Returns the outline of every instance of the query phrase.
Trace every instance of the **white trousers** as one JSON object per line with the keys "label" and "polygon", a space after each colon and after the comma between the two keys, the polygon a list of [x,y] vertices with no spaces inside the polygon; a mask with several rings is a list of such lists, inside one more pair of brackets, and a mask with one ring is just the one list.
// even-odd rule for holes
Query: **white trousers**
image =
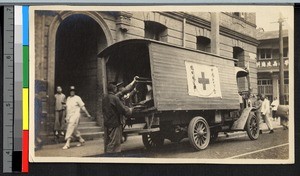
{"label": "white trousers", "polygon": [[271,121],[269,119],[269,114],[268,113],[264,115],[261,115],[262,119],[260,121],[260,130],[262,128],[263,120],[264,120],[267,125],[269,130],[273,130],[273,127]]}
{"label": "white trousers", "polygon": [[80,118],[80,114],[76,114],[69,116],[67,119],[67,127],[66,131],[65,140],[66,140],[73,137],[74,136],[79,138],[80,136],[80,132],[78,131],[78,127]]}

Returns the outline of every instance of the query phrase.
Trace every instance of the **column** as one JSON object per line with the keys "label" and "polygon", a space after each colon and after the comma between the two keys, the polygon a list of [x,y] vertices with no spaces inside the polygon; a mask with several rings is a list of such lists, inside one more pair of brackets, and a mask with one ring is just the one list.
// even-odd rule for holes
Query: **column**
{"label": "column", "polygon": [[273,93],[273,99],[275,97],[279,98],[279,83],[278,82],[279,78],[278,73],[273,73],[272,76],[272,83],[273,87],[273,91],[272,95]]}
{"label": "column", "polygon": [[220,55],[220,43],[219,26],[219,13],[217,12],[212,12],[211,15],[211,52],[215,54]]}
{"label": "column", "polygon": [[117,27],[116,32],[116,36],[117,42],[126,39],[126,37],[125,35],[129,29],[131,24],[131,21],[132,13],[128,12],[124,12],[123,11],[119,12],[116,12],[116,25]]}

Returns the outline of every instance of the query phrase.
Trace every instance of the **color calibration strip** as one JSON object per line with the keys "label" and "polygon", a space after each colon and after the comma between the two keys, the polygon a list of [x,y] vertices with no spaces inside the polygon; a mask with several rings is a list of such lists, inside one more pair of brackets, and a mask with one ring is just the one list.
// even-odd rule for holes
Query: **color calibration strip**
{"label": "color calibration strip", "polygon": [[22,58],[22,6],[14,6],[14,131],[14,141],[13,164],[13,171],[17,171],[19,172],[21,171],[22,147],[22,82],[23,78],[22,73],[22,69],[23,63]]}
{"label": "color calibration strip", "polygon": [[23,112],[23,119],[22,146],[22,172],[28,172],[28,168],[29,138],[29,87],[29,45],[28,47],[29,41],[28,42],[29,32],[29,28],[28,30],[29,25],[29,21],[28,6],[22,6],[22,10],[23,40],[23,88],[22,92]]}

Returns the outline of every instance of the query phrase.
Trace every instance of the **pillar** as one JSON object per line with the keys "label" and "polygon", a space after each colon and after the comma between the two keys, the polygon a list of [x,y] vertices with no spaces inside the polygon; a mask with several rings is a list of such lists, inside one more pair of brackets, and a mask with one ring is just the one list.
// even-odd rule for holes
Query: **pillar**
{"label": "pillar", "polygon": [[273,91],[272,95],[273,93],[273,99],[275,97],[279,98],[279,82],[278,84],[279,77],[277,73],[273,73],[272,76],[272,81]]}
{"label": "pillar", "polygon": [[220,42],[219,25],[219,13],[217,12],[212,12],[211,15],[211,52],[215,54],[220,55]]}
{"label": "pillar", "polygon": [[120,11],[121,12],[116,12],[115,17],[116,15],[116,28],[117,26],[116,34],[116,38],[117,42],[126,39],[126,36],[125,36],[130,27],[131,23],[131,21],[132,13],[128,12]]}

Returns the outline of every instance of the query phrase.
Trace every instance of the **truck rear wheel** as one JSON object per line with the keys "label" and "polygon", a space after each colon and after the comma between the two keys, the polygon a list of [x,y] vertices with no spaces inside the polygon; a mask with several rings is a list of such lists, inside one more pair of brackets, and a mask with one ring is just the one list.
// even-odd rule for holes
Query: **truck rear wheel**
{"label": "truck rear wheel", "polygon": [[210,141],[210,129],[208,124],[206,120],[202,117],[194,117],[190,122],[188,128],[188,137],[191,145],[197,150],[201,150],[205,149],[208,145]]}
{"label": "truck rear wheel", "polygon": [[250,112],[247,120],[246,125],[245,127],[248,135],[251,140],[255,140],[258,139],[259,135],[259,121],[255,114],[253,113],[255,112]]}
{"label": "truck rear wheel", "polygon": [[142,135],[142,139],[143,143],[147,150],[148,149],[153,149],[159,147],[161,147],[164,143],[164,138],[161,134],[160,132],[155,132],[151,133],[147,133]]}

